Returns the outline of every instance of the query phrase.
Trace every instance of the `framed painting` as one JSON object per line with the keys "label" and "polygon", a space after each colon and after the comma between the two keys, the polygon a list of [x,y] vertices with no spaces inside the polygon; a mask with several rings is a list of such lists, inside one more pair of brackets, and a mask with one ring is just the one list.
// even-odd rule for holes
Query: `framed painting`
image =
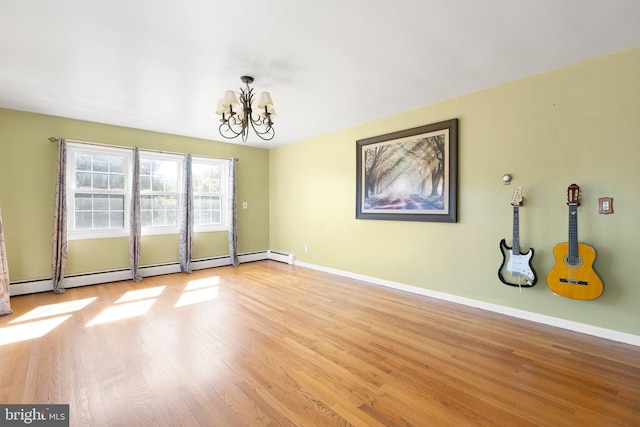
{"label": "framed painting", "polygon": [[457,174],[458,118],[356,141],[356,184],[356,219],[413,221],[457,222]]}

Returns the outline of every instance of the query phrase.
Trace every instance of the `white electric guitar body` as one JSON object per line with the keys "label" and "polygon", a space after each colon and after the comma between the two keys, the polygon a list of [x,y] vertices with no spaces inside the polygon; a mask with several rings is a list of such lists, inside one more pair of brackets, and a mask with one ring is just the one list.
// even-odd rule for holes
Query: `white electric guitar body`
{"label": "white electric guitar body", "polygon": [[531,260],[534,254],[533,248],[530,248],[528,252],[524,254],[520,252],[519,237],[519,208],[522,204],[522,187],[517,187],[512,198],[513,214],[513,247],[508,247],[504,238],[500,242],[500,247],[503,257],[503,261],[498,271],[498,276],[501,282],[507,285],[517,287],[531,287],[536,284],[537,278],[531,264]]}

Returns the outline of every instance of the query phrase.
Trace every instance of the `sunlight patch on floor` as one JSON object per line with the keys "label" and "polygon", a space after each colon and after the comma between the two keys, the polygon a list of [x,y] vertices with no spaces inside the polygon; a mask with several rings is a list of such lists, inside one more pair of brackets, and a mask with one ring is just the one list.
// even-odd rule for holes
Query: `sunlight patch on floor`
{"label": "sunlight patch on floor", "polygon": [[154,302],[156,300],[152,299],[151,300],[147,300],[125,303],[112,306],[107,308],[101,313],[85,326],[91,326],[139,316],[146,314]]}
{"label": "sunlight patch on floor", "polygon": [[[83,299],[39,306],[11,321],[10,324],[23,322],[27,323],[0,328],[0,345],[42,337],[71,317],[73,314],[63,315],[80,311],[98,299],[97,296]],[[129,291],[123,294],[120,298],[85,325],[87,327],[145,315],[149,311],[155,300],[166,289],[165,285]],[[215,276],[190,281],[186,284],[184,291],[175,305],[175,308],[217,299],[219,295],[220,276]],[[50,319],[38,320],[46,317]]]}
{"label": "sunlight patch on floor", "polygon": [[189,281],[183,293],[175,305],[176,308],[202,302],[217,299],[219,294],[219,285],[220,279],[218,275],[214,277],[211,277]]}
{"label": "sunlight patch on floor", "polygon": [[16,323],[47,317],[57,316],[63,314],[79,311],[84,308],[97,299],[97,297],[92,297],[84,299],[53,304],[40,306],[35,308],[27,313],[13,320],[8,323]]}
{"label": "sunlight patch on floor", "polygon": [[122,297],[115,301],[115,304],[122,303],[139,300],[150,298],[154,298],[160,295],[166,287],[165,285],[151,288],[148,288],[126,292]]}
{"label": "sunlight patch on floor", "polygon": [[175,306],[176,308],[197,303],[212,300],[218,298],[218,293],[219,289],[216,285],[216,287],[201,289],[193,291],[187,292],[181,295]]}
{"label": "sunlight patch on floor", "polygon": [[194,280],[190,280],[185,288],[185,291],[191,291],[197,289],[205,288],[213,286],[218,286],[220,281],[220,276],[213,276],[215,277],[210,277]]}
{"label": "sunlight patch on floor", "polygon": [[43,320],[29,322],[29,323],[2,328],[0,330],[0,345],[4,345],[41,337],[45,335],[71,317],[71,315],[66,315]]}

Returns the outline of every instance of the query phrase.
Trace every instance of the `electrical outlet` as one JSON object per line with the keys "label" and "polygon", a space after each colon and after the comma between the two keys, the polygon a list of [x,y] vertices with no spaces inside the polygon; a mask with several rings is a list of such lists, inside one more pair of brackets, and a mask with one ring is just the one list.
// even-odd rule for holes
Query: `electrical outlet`
{"label": "electrical outlet", "polygon": [[243,202],[242,205],[243,209],[247,209],[248,208],[248,204],[247,202]]}
{"label": "electrical outlet", "polygon": [[304,245],[304,251],[305,253],[308,252],[309,248],[308,245]]}

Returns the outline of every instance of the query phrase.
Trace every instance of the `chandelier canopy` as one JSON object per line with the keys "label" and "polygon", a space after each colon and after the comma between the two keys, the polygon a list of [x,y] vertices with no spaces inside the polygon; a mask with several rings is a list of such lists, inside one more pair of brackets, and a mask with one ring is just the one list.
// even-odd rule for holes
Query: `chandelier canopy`
{"label": "chandelier canopy", "polygon": [[260,97],[260,101],[253,108],[254,102],[254,94],[253,89],[249,86],[255,79],[250,76],[243,76],[239,79],[245,84],[245,88],[241,88],[238,94],[231,90],[226,91],[224,98],[219,100],[216,112],[217,115],[221,116],[219,131],[224,138],[231,139],[241,136],[243,141],[246,142],[249,132],[249,128],[253,129],[257,136],[264,140],[271,140],[275,135],[275,131],[273,125],[272,117],[276,115],[271,97],[269,92],[263,92]]}

